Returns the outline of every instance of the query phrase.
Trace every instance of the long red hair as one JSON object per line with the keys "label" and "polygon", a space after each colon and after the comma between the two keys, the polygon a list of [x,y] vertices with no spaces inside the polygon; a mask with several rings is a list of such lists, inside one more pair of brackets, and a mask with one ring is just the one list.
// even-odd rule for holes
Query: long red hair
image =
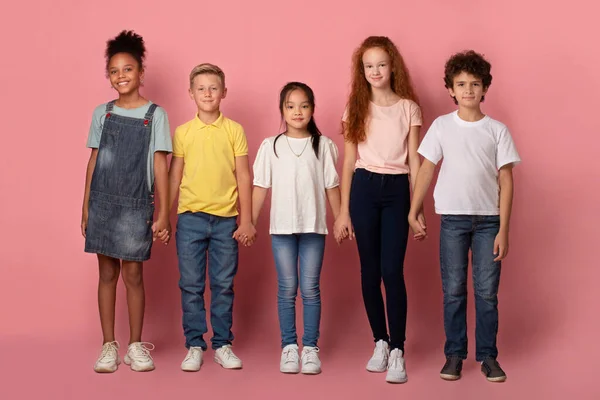
{"label": "long red hair", "polygon": [[364,40],[360,46],[354,52],[352,58],[352,73],[351,90],[347,104],[347,115],[345,123],[345,139],[350,142],[357,143],[364,141],[366,137],[366,127],[368,123],[368,118],[371,90],[370,85],[366,79],[362,59],[363,55],[368,49],[376,47],[380,48],[389,54],[392,70],[390,81],[391,88],[396,94],[402,98],[411,100],[419,104],[418,98],[413,88],[408,70],[400,53],[395,45],[389,38],[381,36],[371,36]]}

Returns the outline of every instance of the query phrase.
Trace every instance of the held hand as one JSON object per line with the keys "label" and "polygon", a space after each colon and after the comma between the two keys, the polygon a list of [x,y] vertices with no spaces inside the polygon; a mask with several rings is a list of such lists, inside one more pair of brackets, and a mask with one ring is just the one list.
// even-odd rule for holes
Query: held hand
{"label": "held hand", "polygon": [[494,242],[494,255],[496,255],[494,262],[500,261],[504,259],[508,255],[509,245],[508,236],[508,232],[500,231],[497,235]]}
{"label": "held hand", "polygon": [[427,236],[426,226],[424,214],[421,210],[416,216],[412,211],[409,215],[408,220],[410,226],[413,232],[413,236],[415,240],[420,241],[424,240]]}
{"label": "held hand", "polygon": [[344,213],[339,215],[334,224],[334,235],[336,240],[339,244],[347,238],[353,240],[355,236],[350,217],[348,213]]}
{"label": "held hand", "polygon": [[234,232],[232,237],[245,246],[248,247],[252,245],[256,239],[256,229],[252,223],[244,223],[246,224],[241,224],[239,228]]}
{"label": "held hand", "polygon": [[166,245],[169,243],[171,236],[171,230],[170,221],[168,217],[166,218],[159,218],[152,226],[153,238],[154,242],[158,238],[162,243]]}

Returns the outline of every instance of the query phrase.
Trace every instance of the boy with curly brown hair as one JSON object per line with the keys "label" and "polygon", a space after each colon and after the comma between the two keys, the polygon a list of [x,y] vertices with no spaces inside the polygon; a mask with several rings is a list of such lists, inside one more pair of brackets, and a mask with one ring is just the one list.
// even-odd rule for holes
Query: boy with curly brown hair
{"label": "boy with curly brown hair", "polygon": [[416,181],[409,219],[416,240],[426,238],[427,227],[416,218],[422,207],[424,198],[433,177],[436,164],[444,158],[434,192],[435,212],[441,215],[440,246],[440,258],[443,294],[446,362],[440,373],[441,379],[454,380],[460,379],[463,361],[467,356],[467,340],[466,321],[468,256],[471,249],[476,313],[476,360],[481,363],[481,370],[489,382],[504,382],[506,375],[497,361],[498,352],[496,342],[498,327],[498,293],[501,265],[508,252],[509,225],[513,195],[513,182],[512,169],[520,159],[508,128],[503,124],[482,113],[480,106],[492,82],[491,65],[483,56],[471,50],[451,56],[445,66],[445,85],[459,110],[439,117],[432,123],[418,150],[424,159]]}

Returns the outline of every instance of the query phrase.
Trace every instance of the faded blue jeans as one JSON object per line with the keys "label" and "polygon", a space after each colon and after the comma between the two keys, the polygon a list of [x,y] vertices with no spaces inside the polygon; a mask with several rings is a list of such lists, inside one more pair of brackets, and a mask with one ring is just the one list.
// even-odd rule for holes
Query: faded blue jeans
{"label": "faded blue jeans", "polygon": [[207,346],[203,336],[207,331],[206,313],[204,299],[207,259],[208,252],[208,272],[210,280],[211,300],[211,323],[214,335],[212,339],[212,348],[217,349],[232,342],[235,336],[231,333],[234,296],[233,282],[238,266],[238,243],[232,236],[237,228],[236,217],[221,217],[200,212],[188,212],[178,215],[176,241],[180,275],[179,285],[181,292],[183,319],[183,328],[187,347],[200,347],[206,350]]}
{"label": "faded blue jeans", "polygon": [[447,357],[453,356],[466,359],[467,355],[467,275],[469,250],[472,250],[472,268],[476,314],[476,361],[482,361],[487,357],[497,357],[496,339],[498,328],[498,292],[501,267],[501,262],[494,262],[494,242],[499,230],[499,216],[453,215],[441,215],[440,255],[444,308],[444,325],[446,336],[444,352]]}
{"label": "faded blue jeans", "polygon": [[272,243],[272,249],[276,265],[278,281],[278,312],[282,341],[282,348],[291,344],[297,344],[297,339],[295,319],[295,302],[299,285],[303,304],[304,333],[302,340],[302,345],[316,347],[319,336],[319,331],[321,312],[320,277],[324,253],[325,235],[313,233],[301,233],[303,234],[271,235]]}

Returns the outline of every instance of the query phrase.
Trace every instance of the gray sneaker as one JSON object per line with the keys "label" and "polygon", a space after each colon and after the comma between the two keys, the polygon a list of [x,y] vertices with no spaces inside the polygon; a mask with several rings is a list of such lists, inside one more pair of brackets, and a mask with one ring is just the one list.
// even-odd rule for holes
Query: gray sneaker
{"label": "gray sneaker", "polygon": [[491,382],[504,382],[507,378],[505,373],[500,366],[496,359],[492,357],[488,357],[482,362],[481,367],[481,372],[485,375],[487,380]]}
{"label": "gray sneaker", "polygon": [[463,364],[463,360],[458,357],[447,357],[444,365],[440,373],[440,377],[445,380],[454,381],[460,379]]}

